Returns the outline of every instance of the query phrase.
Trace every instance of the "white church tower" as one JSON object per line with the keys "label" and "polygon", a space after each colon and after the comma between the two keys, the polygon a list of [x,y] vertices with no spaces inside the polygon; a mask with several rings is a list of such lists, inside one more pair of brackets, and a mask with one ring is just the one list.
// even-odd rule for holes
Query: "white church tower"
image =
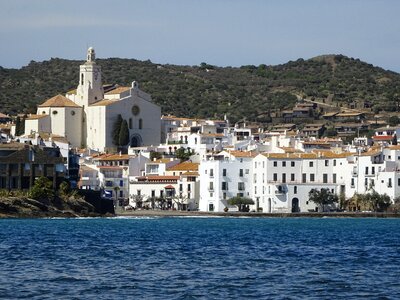
{"label": "white church tower", "polygon": [[76,98],[75,99],[75,103],[85,108],[94,103],[103,99],[104,97],[104,92],[102,84],[101,73],[101,67],[96,64],[95,59],[95,51],[91,46],[87,52],[87,58],[86,62],[82,65],[80,65],[79,85],[78,85]]}

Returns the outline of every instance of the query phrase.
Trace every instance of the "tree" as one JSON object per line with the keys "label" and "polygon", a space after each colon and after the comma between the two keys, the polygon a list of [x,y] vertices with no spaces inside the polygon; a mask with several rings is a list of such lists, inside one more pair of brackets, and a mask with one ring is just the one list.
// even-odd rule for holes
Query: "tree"
{"label": "tree", "polygon": [[388,124],[391,126],[397,126],[400,122],[400,118],[397,116],[391,116],[388,120]]}
{"label": "tree", "polygon": [[391,203],[391,201],[390,197],[386,194],[381,195],[374,190],[372,192],[364,195],[366,201],[364,202],[368,203],[374,212],[382,212],[387,210]]}
{"label": "tree", "polygon": [[337,195],[330,192],[330,190],[325,188],[320,189],[322,190],[314,189],[310,190],[309,195],[309,200],[322,207],[322,212],[326,211],[325,210],[325,205],[330,205],[338,202],[339,199]]}
{"label": "tree", "polygon": [[249,198],[245,197],[236,196],[231,198],[226,202],[230,205],[234,205],[238,206],[239,210],[240,211],[244,211],[244,208],[248,205],[253,205],[255,204],[253,200]]}
{"label": "tree", "polygon": [[132,195],[133,202],[135,203],[135,208],[141,208],[143,203],[144,196],[142,195],[141,195],[135,194],[137,195]]}
{"label": "tree", "polygon": [[60,196],[67,197],[69,196],[70,190],[70,184],[68,182],[64,181],[60,184],[59,188],[59,192]]}
{"label": "tree", "polygon": [[189,160],[190,156],[194,154],[194,151],[189,149],[190,148],[186,149],[182,147],[178,149],[177,149],[175,153],[176,157],[180,159],[181,162]]}
{"label": "tree", "polygon": [[117,117],[116,121],[115,121],[112,133],[112,136],[114,145],[119,146],[119,137],[122,124],[123,120],[121,115],[119,114]]}
{"label": "tree", "polygon": [[123,120],[121,126],[119,134],[119,146],[126,146],[129,142],[129,133],[128,124],[126,120]]}
{"label": "tree", "polygon": [[155,159],[161,159],[162,157],[162,153],[154,151],[151,151],[150,154],[150,160],[153,161]]}
{"label": "tree", "polygon": [[19,116],[16,118],[15,127],[15,134],[16,136],[20,136],[20,135],[24,134],[24,122],[22,121],[21,120]]}
{"label": "tree", "polygon": [[46,177],[42,176],[35,180],[35,182],[33,186],[32,186],[29,194],[31,198],[38,200],[46,200],[50,199],[54,197],[54,193],[52,181],[51,181]]}

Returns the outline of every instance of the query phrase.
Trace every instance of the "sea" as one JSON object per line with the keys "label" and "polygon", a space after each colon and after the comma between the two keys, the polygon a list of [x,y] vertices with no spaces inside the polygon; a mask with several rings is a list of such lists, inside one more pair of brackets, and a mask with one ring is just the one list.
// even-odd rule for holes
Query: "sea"
{"label": "sea", "polygon": [[128,217],[124,218],[42,219],[0,219],[0,299],[400,299],[400,219],[320,218],[260,218],[196,217]]}

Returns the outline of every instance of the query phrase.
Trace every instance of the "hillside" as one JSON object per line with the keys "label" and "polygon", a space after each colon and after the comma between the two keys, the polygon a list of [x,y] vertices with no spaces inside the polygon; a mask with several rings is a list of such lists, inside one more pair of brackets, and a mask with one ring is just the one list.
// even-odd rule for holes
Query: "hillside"
{"label": "hillside", "polygon": [[[374,104],[374,109],[396,110],[397,93],[400,96],[400,74],[375,67],[359,60],[339,55],[326,55],[306,60],[300,59],[276,66],[243,66],[239,68],[211,66],[203,63],[199,66],[160,65],[147,61],[113,58],[96,60],[102,66],[104,83],[115,83],[128,86],[134,80],[139,81],[141,89],[151,94],[155,102],[161,106],[164,114],[173,114],[178,116],[222,118],[226,114],[233,122],[241,119],[267,121],[269,112],[292,107],[296,101],[296,95],[330,102],[336,106],[344,106],[355,101],[368,101]],[[10,69],[0,68],[0,94],[1,112],[12,114],[23,112],[35,112],[36,105],[57,94],[76,88],[80,62],[55,58],[44,62],[32,62],[27,66],[20,69]]]}

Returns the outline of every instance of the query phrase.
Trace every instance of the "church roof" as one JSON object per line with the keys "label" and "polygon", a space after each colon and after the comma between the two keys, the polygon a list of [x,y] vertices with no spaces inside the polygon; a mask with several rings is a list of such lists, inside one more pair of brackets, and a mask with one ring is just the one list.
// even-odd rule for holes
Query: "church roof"
{"label": "church roof", "polygon": [[102,100],[101,100],[97,102],[96,102],[90,106],[107,106],[109,105],[117,102],[117,100],[114,100],[104,99]]}
{"label": "church roof", "polygon": [[104,94],[109,95],[111,95],[120,94],[124,92],[129,90],[131,88],[129,87],[125,87],[119,86],[121,87],[116,87],[116,88],[109,91]]}
{"label": "church roof", "polygon": [[39,107],[80,107],[82,107],[78,105],[71,100],[59,94],[47,100],[43,103],[38,106]]}
{"label": "church roof", "polygon": [[44,114],[39,115],[35,114],[31,114],[25,119],[28,120],[35,120],[43,118],[48,116],[50,115]]}

